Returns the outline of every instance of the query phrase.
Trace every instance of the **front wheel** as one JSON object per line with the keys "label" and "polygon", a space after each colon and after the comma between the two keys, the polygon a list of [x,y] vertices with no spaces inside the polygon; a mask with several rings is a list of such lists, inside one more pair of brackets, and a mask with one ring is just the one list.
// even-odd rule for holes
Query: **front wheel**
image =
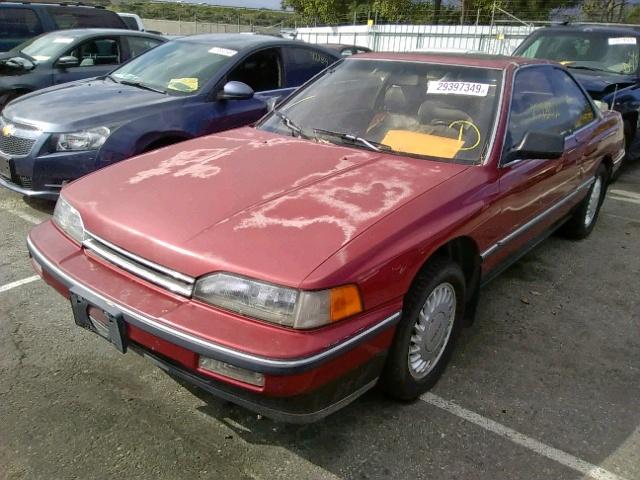
{"label": "front wheel", "polygon": [[451,261],[438,259],[432,261],[417,277],[406,298],[402,319],[397,329],[393,345],[392,344],[381,380],[381,386],[390,396],[402,400],[413,400],[435,384],[445,368],[462,325],[465,293],[465,279],[460,267]]}
{"label": "front wheel", "polygon": [[567,223],[563,226],[562,231],[567,237],[575,239],[584,239],[590,234],[595,226],[599,215],[600,209],[605,197],[608,177],[608,172],[605,166],[601,164],[596,171],[593,182],[586,197],[580,204]]}

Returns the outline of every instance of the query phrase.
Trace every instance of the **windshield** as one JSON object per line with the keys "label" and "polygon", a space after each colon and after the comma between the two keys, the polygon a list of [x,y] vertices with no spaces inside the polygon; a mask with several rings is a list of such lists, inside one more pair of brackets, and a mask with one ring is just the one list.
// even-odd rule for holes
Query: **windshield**
{"label": "windshield", "polygon": [[494,123],[502,76],[501,70],[412,62],[360,59],[353,57],[327,70],[324,75],[290,98],[259,125],[260,129],[287,135],[303,136],[317,141],[348,144],[356,147],[414,156],[466,163],[480,163]]}
{"label": "windshield", "polygon": [[112,76],[117,80],[137,83],[172,94],[192,94],[198,92],[229,60],[237,52],[233,50],[217,47],[208,44],[186,41],[174,41],[162,45],[145,53],[113,72]]}
{"label": "windshield", "polygon": [[63,31],[42,35],[28,41],[17,47],[17,50],[31,58],[37,62],[41,62],[46,61],[52,58],[57,58],[63,54],[76,39],[78,35],[73,35]]}
{"label": "windshield", "polygon": [[636,37],[617,34],[604,34],[592,32],[572,32],[568,33],[548,34],[539,36],[519,54],[524,57],[549,59],[563,64],[569,68],[583,68],[622,74],[630,74],[636,72],[638,68],[638,46]]}

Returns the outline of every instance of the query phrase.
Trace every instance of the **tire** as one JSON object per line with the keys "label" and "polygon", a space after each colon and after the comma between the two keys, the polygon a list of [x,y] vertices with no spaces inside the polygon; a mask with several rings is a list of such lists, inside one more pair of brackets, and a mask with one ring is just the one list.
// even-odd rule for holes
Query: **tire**
{"label": "tire", "polygon": [[562,228],[561,233],[569,238],[579,240],[583,239],[590,235],[597,221],[602,204],[605,198],[608,178],[608,171],[604,165],[600,164],[594,176],[594,180],[585,198],[579,205],[568,221]]}
{"label": "tire", "polygon": [[[434,259],[419,273],[406,297],[401,321],[397,328],[394,340],[389,352],[380,382],[382,389],[390,396],[399,400],[415,400],[422,393],[434,386],[446,367],[463,323],[465,291],[465,278],[460,266],[450,260]],[[428,301],[436,308],[436,315],[420,316],[421,312],[427,307]],[[413,334],[421,327],[425,328],[424,333],[429,333],[429,326],[433,327],[432,335],[420,337]],[[451,314],[447,322],[447,311]],[[425,360],[430,357],[430,361]]]}

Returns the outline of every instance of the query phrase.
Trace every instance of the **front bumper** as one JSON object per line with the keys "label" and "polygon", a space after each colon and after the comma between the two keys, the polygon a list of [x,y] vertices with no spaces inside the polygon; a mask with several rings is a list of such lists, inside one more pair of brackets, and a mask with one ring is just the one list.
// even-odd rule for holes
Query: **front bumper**
{"label": "front bumper", "polygon": [[[63,185],[95,170],[97,165],[98,151],[87,151],[83,152],[64,152],[39,155],[30,155],[21,157],[2,155],[9,160],[10,178],[0,176],[0,185],[11,190],[26,196],[51,200],[56,200]],[[32,153],[38,150],[34,149]]]}
{"label": "front bumper", "polygon": [[[399,318],[398,305],[386,307],[375,313],[377,318],[365,328],[360,328],[338,341],[328,339],[327,332],[294,332],[295,338],[292,342],[287,336],[293,335],[290,329],[276,328],[253,322],[255,328],[243,331],[248,345],[251,336],[267,349],[264,353],[237,348],[232,338],[223,338],[225,320],[212,314],[209,320],[222,335],[219,339],[211,339],[177,326],[157,313],[174,311],[165,291],[159,294],[159,289],[91,258],[65,237],[50,222],[35,228],[28,240],[28,247],[36,268],[46,281],[68,297],[71,288],[94,306],[107,311],[116,309],[127,326],[127,338],[132,349],[142,352],[172,374],[217,396],[278,419],[296,422],[316,421],[347,404],[375,384],[380,373]],[[238,367],[265,374],[265,383],[262,388],[214,375],[208,375],[198,368],[198,355],[204,355]],[[144,298],[145,312],[113,294],[117,290],[126,292],[127,298]],[[101,292],[97,282],[113,287],[109,292]],[[291,354],[284,359],[276,352]],[[284,344],[297,351],[286,351]],[[323,338],[326,343],[318,350]],[[79,280],[84,273],[87,279]]]}

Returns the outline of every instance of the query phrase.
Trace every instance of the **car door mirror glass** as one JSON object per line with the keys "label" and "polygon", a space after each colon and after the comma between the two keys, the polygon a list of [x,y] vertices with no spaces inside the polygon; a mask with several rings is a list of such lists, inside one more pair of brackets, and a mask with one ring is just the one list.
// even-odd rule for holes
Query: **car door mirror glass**
{"label": "car door mirror glass", "polygon": [[511,150],[507,156],[505,164],[515,160],[532,159],[556,159],[561,157],[564,152],[564,137],[557,133],[535,132],[527,132],[520,143]]}
{"label": "car door mirror glass", "polygon": [[61,68],[66,68],[79,66],[79,59],[73,56],[61,56],[56,63],[56,67],[57,66]]}
{"label": "car door mirror glass", "polygon": [[252,88],[248,85],[242,82],[236,81],[230,81],[225,84],[222,90],[218,96],[218,99],[229,100],[229,99],[238,100],[243,100],[252,98],[254,96],[254,92]]}

